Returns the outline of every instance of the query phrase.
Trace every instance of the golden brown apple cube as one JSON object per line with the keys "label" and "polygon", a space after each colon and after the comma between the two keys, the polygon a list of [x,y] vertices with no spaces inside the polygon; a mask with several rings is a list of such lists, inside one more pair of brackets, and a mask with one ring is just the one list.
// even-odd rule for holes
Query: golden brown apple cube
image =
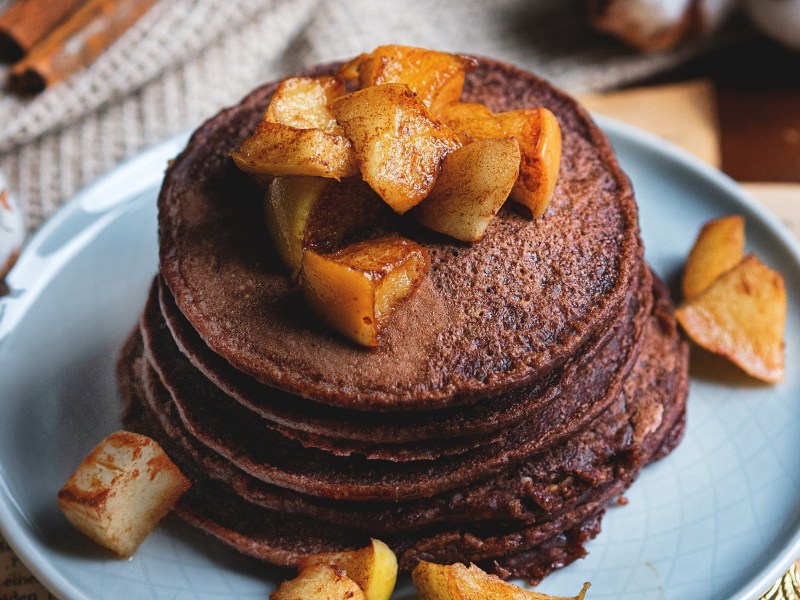
{"label": "golden brown apple cube", "polygon": [[338,77],[325,76],[316,78],[306,77],[294,77],[285,79],[280,83],[271,100],[265,115],[265,121],[287,125],[301,129],[318,129],[328,134],[341,135],[342,131],[329,107],[333,100],[345,94],[344,82]]}
{"label": "golden brown apple cube", "polygon": [[412,572],[412,580],[420,600],[583,600],[589,584],[585,584],[579,594],[573,598],[563,598],[551,596],[532,591],[525,590],[494,575],[488,574],[473,564],[468,568],[462,564],[442,565],[421,561]]}
{"label": "golden brown apple cube", "polygon": [[264,198],[264,219],[274,247],[282,261],[295,277],[299,272],[304,246],[304,241],[309,220],[314,207],[331,180],[319,177],[274,177]]}
{"label": "golden brown apple cube", "polygon": [[433,117],[427,107],[404,84],[389,84],[370,87],[339,98],[332,105],[333,112],[354,147],[355,159],[363,178],[391,208],[402,215],[427,196],[435,183],[444,157],[460,145],[454,133]]}
{"label": "golden brown apple cube", "polygon": [[306,302],[318,316],[343,335],[363,346],[377,346],[382,330],[397,307],[414,293],[429,269],[430,262],[427,251],[416,243],[403,238],[395,237],[358,242],[327,256],[307,249],[302,256],[301,284]]}
{"label": "golden brown apple cube", "polygon": [[231,155],[237,165],[242,171],[256,175],[283,176],[313,176],[337,179],[357,175],[358,171],[351,142],[343,136],[329,134],[317,129],[302,129],[278,123],[263,122],[258,125],[254,134],[245,140],[239,150]]}
{"label": "golden brown apple cube", "polygon": [[560,165],[562,140],[560,127],[554,114],[546,108],[518,110],[494,115],[507,135],[515,136],[519,142],[521,154],[521,160],[519,177],[511,193],[511,198],[529,208],[534,217],[541,217],[548,208],[557,182]]}
{"label": "golden brown apple cube", "polygon": [[296,578],[284,582],[269,596],[269,600],[366,600],[364,593],[355,582],[345,575],[344,570],[325,564],[319,564],[304,570]]}
{"label": "golden brown apple cube", "polygon": [[683,280],[683,294],[685,299],[692,299],[709,287],[718,277],[738,264],[744,256],[745,236],[745,226],[743,218],[737,214],[710,221],[703,226],[693,246],[687,259]]}
{"label": "golden brown apple cube", "polygon": [[310,567],[320,564],[327,564],[344,570],[347,577],[355,581],[364,593],[366,600],[389,600],[395,586],[398,570],[398,566],[396,557],[392,550],[384,543],[372,538],[370,545],[358,550],[347,552],[331,552],[309,555],[300,559],[297,568],[301,572]]}
{"label": "golden brown apple cube", "polygon": [[445,105],[439,109],[436,115],[444,124],[459,135],[461,140],[465,144],[474,141],[475,139],[500,138],[506,137],[506,133],[494,115],[485,105],[477,103],[462,103],[458,102]]}
{"label": "golden brown apple cube", "polygon": [[473,242],[481,240],[489,224],[509,196],[519,173],[520,155],[519,146],[515,138],[478,140],[451,153],[444,160],[441,173],[431,193],[414,210],[414,215],[419,222],[429,228],[465,242]]}
{"label": "golden brown apple cube", "polygon": [[749,255],[735,267],[719,276],[704,292],[680,306],[676,313],[679,322],[690,337],[703,348],[726,357],[750,375],[767,382],[777,382],[782,380],[785,374],[784,335],[787,311],[787,297],[782,276],[765,265],[755,255]]}
{"label": "golden brown apple cube", "polygon": [[360,89],[382,84],[399,83],[407,85],[420,99],[427,106],[435,110],[439,106],[459,100],[464,83],[465,73],[476,66],[476,61],[468,57],[413,47],[397,45],[387,45],[376,48],[371,54],[363,54],[343,66],[339,76],[352,79],[357,73]]}
{"label": "golden brown apple cube", "polygon": [[59,506],[70,522],[83,534],[122,557],[130,557],[154,527],[173,507],[191,485],[156,442],[145,436],[125,431],[117,431],[101,442],[78,467],[59,492],[57,498]]}

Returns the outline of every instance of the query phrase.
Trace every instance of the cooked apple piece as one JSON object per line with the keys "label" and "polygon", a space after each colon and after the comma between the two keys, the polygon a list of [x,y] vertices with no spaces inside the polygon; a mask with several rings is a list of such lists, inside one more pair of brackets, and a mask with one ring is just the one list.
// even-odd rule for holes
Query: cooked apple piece
{"label": "cooked apple piece", "polygon": [[302,571],[296,578],[284,582],[269,596],[269,600],[365,600],[365,595],[356,583],[346,576],[344,571],[327,564],[318,564]]}
{"label": "cooked apple piece", "polygon": [[95,542],[109,549],[121,557],[130,557],[154,527],[173,507],[191,485],[156,442],[145,436],[125,431],[119,431],[112,434],[95,447],[78,467],[58,493],[57,500],[60,508],[75,528]]}
{"label": "cooked apple piece", "polygon": [[703,226],[691,250],[687,260],[683,280],[683,297],[688,300],[697,296],[710,286],[718,277],[738,264],[744,256],[745,237],[744,232],[745,226],[744,219],[737,214],[710,221]]}
{"label": "cooked apple piece", "polygon": [[435,115],[448,127],[458,134],[462,143],[466,144],[476,139],[495,138],[506,137],[506,133],[495,116],[485,105],[477,103],[462,103],[458,102],[442,106]]}
{"label": "cooked apple piece", "polygon": [[352,145],[346,137],[326,133],[318,129],[303,129],[279,123],[262,122],[257,125],[255,133],[244,141],[240,149],[231,155],[238,167],[243,171],[254,175],[289,176],[293,175],[322,177],[337,179],[357,175],[358,168],[355,162]]}
{"label": "cooked apple piece", "polygon": [[301,285],[307,304],[333,328],[362,346],[376,346],[382,330],[395,309],[416,290],[429,268],[429,259],[426,249],[409,240],[396,237],[358,242],[329,255],[323,255],[307,249],[302,256]]}
{"label": "cooked apple piece", "polygon": [[755,255],[749,255],[735,267],[721,275],[702,293],[679,307],[676,314],[679,322],[690,337],[703,348],[726,357],[750,375],[767,382],[778,382],[784,378],[784,333],[787,311],[787,297],[782,276],[765,265]]}
{"label": "cooked apple piece", "polygon": [[370,55],[366,53],[362,53],[349,61],[341,65],[337,76],[347,82],[357,82],[359,79],[359,73],[360,65],[369,58]]}
{"label": "cooked apple piece", "polygon": [[329,106],[333,100],[345,94],[344,82],[338,77],[325,76],[316,78],[306,77],[294,77],[285,79],[281,82],[273,95],[265,115],[265,121],[279,123],[302,129],[317,129],[329,134],[341,135],[342,133]]}
{"label": "cooked apple piece", "polygon": [[352,80],[357,73],[360,90],[375,85],[398,83],[405,84],[415,93],[425,105],[434,110],[439,106],[456,101],[460,98],[466,73],[477,65],[476,61],[469,57],[413,47],[397,45],[385,45],[377,48],[369,54],[363,54],[343,66],[339,75]]}
{"label": "cooked apple piece", "polygon": [[294,276],[299,273],[303,251],[303,244],[311,212],[328,184],[331,180],[319,177],[276,177],[272,181],[264,198],[264,216],[266,225],[274,246],[283,263],[289,268]]}
{"label": "cooked apple piece", "polygon": [[431,193],[414,210],[415,218],[426,227],[466,242],[473,242],[481,240],[489,224],[508,197],[519,173],[520,155],[519,146],[515,138],[478,140],[451,153],[444,160],[441,173]]}
{"label": "cooked apple piece", "polygon": [[442,565],[421,561],[412,572],[412,579],[420,600],[583,600],[589,584],[585,583],[580,593],[575,598],[566,598],[551,596],[523,589],[485,572],[473,564],[468,568],[462,564]]}
{"label": "cooked apple piece", "polygon": [[344,570],[348,578],[356,582],[363,592],[366,600],[389,600],[396,583],[398,568],[396,556],[388,546],[379,540],[372,539],[370,545],[357,551],[322,553],[307,556],[300,559],[298,566],[300,571],[319,564],[327,564]]}
{"label": "cooked apple piece", "polygon": [[534,217],[541,217],[548,208],[557,182],[560,165],[562,140],[560,127],[554,114],[546,108],[518,110],[494,115],[507,135],[514,135],[520,144],[521,158],[519,177],[511,193],[511,198],[529,208]]}
{"label": "cooked apple piece", "polygon": [[435,183],[444,157],[460,145],[454,133],[434,118],[429,110],[405,84],[389,84],[370,87],[339,98],[332,103],[333,112],[353,145],[356,162],[365,181],[399,214],[405,213],[427,196]]}

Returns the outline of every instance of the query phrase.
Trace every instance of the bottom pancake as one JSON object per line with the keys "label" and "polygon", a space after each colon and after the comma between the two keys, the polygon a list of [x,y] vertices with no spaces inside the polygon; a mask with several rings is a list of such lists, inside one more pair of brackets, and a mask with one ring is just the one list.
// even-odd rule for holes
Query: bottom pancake
{"label": "bottom pancake", "polygon": [[[605,470],[598,468],[597,458],[587,451],[570,454],[570,441],[566,443],[558,460],[571,464],[579,496],[567,499],[556,494],[549,500],[529,477],[531,493],[516,498],[516,505],[527,508],[530,515],[514,521],[497,503],[499,510],[494,515],[479,514],[476,504],[459,506],[453,494],[450,505],[461,524],[448,523],[447,519],[424,522],[381,537],[397,552],[401,569],[408,571],[420,560],[478,562],[505,577],[517,576],[537,580],[550,571],[583,555],[582,543],[599,533],[599,518],[633,480],[642,466],[667,453],[678,441],[682,432],[686,391],[686,350],[678,337],[663,288],[658,284],[654,312],[648,325],[649,334],[659,340],[643,350],[608,418],[601,418],[580,435],[614,436],[625,450],[601,458],[608,463]],[[194,482],[193,491],[180,502],[177,512],[187,521],[245,553],[279,565],[292,566],[303,554],[361,546],[375,533],[329,521],[346,513],[347,503],[330,501],[325,512],[319,499],[308,499],[302,504],[303,494],[295,494],[300,506],[296,514],[265,508],[241,498],[242,488],[210,479],[202,463],[192,460],[171,435],[165,433],[158,414],[149,409],[145,387],[149,367],[142,355],[141,340],[135,335],[127,345],[120,362],[120,386],[124,394],[126,426],[157,438],[171,455],[183,457],[178,461]],[[397,503],[395,519],[406,520],[408,503]],[[509,497],[508,489],[502,488],[498,494],[483,497],[496,500]],[[375,505],[360,504],[366,514],[377,509]],[[504,477],[482,484],[491,489]],[[349,508],[355,517],[358,513],[358,503]],[[469,509],[476,510],[474,521],[470,521]],[[428,502],[435,506],[435,499],[421,499]],[[543,460],[539,455],[528,462]],[[382,509],[391,511],[391,502]],[[317,513],[310,509],[317,502]],[[574,448],[593,447],[579,444]]]}

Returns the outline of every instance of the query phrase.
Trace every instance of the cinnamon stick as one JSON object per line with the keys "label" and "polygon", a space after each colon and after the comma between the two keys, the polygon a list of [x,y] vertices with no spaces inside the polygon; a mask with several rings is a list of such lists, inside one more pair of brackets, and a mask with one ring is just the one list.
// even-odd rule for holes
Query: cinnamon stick
{"label": "cinnamon stick", "polygon": [[10,72],[9,85],[13,91],[24,94],[36,93],[48,86],[64,79],[76,71],[94,61],[98,55],[119,37],[154,4],[155,0],[86,0],[82,6],[32,48],[28,56],[13,66]]}
{"label": "cinnamon stick", "polygon": [[60,23],[87,0],[16,0],[0,17],[0,62],[15,62],[21,58],[37,43],[42,39]]}

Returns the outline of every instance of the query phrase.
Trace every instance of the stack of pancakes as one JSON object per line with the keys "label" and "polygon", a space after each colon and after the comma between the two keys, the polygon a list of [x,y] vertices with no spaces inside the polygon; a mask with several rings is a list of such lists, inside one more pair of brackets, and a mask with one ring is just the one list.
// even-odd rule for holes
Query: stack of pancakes
{"label": "stack of pancakes", "polygon": [[[643,466],[669,452],[682,436],[687,388],[686,348],[677,335],[669,296],[644,263],[633,192],[604,136],[574,101],[531,74],[483,58],[468,75],[462,101],[483,103],[496,112],[544,105],[557,115],[564,135],[560,179],[547,215],[536,220],[508,202],[480,242],[468,246],[417,228],[405,218],[395,227],[428,249],[433,267],[417,293],[398,310],[378,349],[357,348],[313,317],[272,249],[261,219],[261,192],[228,158],[261,119],[276,85],[265,86],[203,125],[168,171],[159,200],[160,269],[138,325],[124,349],[118,367],[127,427],[156,438],[194,484],[177,509],[182,518],[246,553],[278,565],[293,565],[305,553],[362,547],[371,536],[384,540],[397,552],[401,570],[411,570],[418,560],[477,562],[501,575],[536,579],[584,554],[583,543],[598,533],[601,514],[618,499]],[[344,184],[319,201],[334,213],[349,200],[342,190],[368,195],[361,186]],[[307,71],[306,76],[336,73],[333,65]]]}

